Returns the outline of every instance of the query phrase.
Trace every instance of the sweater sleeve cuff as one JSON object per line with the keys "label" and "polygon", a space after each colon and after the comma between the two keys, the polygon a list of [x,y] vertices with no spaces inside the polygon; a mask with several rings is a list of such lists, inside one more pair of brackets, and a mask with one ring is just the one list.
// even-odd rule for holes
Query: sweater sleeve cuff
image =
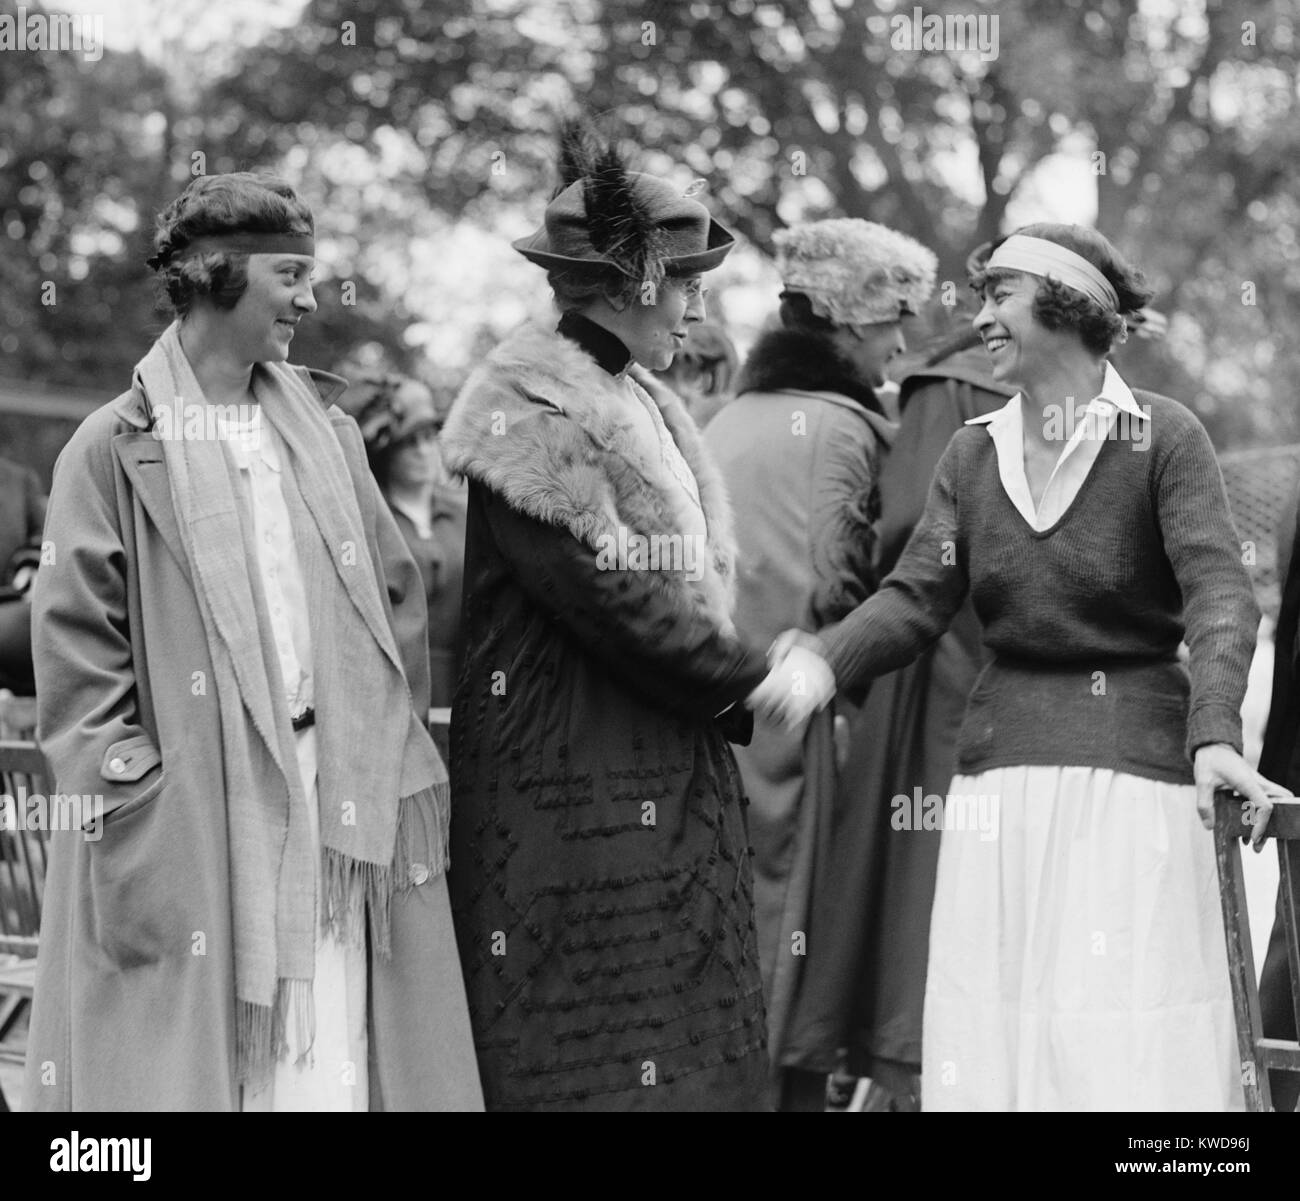
{"label": "sweater sleeve cuff", "polygon": [[1196,751],[1200,746],[1216,743],[1227,744],[1240,754],[1243,750],[1240,711],[1224,702],[1206,702],[1192,711],[1188,720],[1186,749],[1189,760],[1193,759]]}
{"label": "sweater sleeve cuff", "polygon": [[855,705],[862,705],[869,686],[869,679],[853,679],[853,672],[857,659],[852,639],[845,629],[844,621],[822,629],[809,647],[824,658],[831,668],[835,679],[838,692]]}
{"label": "sweater sleeve cuff", "polygon": [[832,669],[838,683],[843,684],[850,673],[850,668],[855,658],[853,641],[845,627],[845,621],[821,629],[816,638],[817,645],[809,647],[824,657]]}
{"label": "sweater sleeve cuff", "polygon": [[829,663],[827,648],[820,635],[800,630],[790,630],[792,644],[808,650]]}

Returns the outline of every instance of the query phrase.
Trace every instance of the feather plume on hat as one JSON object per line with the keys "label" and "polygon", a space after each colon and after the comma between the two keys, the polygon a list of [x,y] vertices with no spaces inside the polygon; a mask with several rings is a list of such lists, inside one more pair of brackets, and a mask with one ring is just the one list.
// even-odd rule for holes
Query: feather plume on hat
{"label": "feather plume on hat", "polygon": [[588,122],[570,120],[561,129],[558,188],[549,200],[541,229],[511,243],[521,254],[547,269],[587,278],[620,279],[627,300],[647,283],[658,284],[665,276],[686,277],[716,268],[734,246],[734,237],[690,194],[668,181],[629,169],[614,142],[600,140]]}
{"label": "feather plume on hat", "polygon": [[917,312],[933,292],[937,265],[937,256],[917,241],[885,226],[855,218],[839,218],[808,223],[777,232],[773,238],[777,253],[777,266],[786,289],[807,295],[815,313],[839,325],[858,325],[897,321],[903,315]]}
{"label": "feather plume on hat", "polygon": [[659,283],[663,275],[662,259],[665,249],[660,228],[635,191],[624,159],[612,141],[601,144],[588,124],[580,120],[568,120],[561,129],[558,193],[575,182],[582,180],[583,202],[592,246],[611,261],[630,279],[639,283]]}

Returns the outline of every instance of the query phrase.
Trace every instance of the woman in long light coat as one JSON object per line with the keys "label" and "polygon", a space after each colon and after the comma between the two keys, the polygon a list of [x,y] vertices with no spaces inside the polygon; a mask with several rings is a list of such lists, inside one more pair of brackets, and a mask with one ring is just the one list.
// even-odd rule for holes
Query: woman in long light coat
{"label": "woman in long light coat", "polygon": [[[52,833],[24,1098],[27,1108],[45,1110],[232,1110],[247,1106],[254,1078],[241,1070],[249,1043],[236,1034],[245,1005],[236,985],[240,939],[237,870],[278,845],[259,845],[237,807],[250,799],[267,811],[278,801],[272,790],[243,796],[230,784],[232,718],[210,629],[191,557],[202,526],[185,528],[165,421],[176,395],[152,383],[163,349],[184,373],[186,316],[144,359],[131,388],[82,423],[56,465],[33,614],[41,738],[58,792],[94,800],[83,826]],[[291,334],[283,327],[314,309],[303,260],[310,255],[310,214],[287,186],[245,175],[198,180],[172,213],[214,222],[188,238],[212,237],[221,248],[195,262],[181,221],[155,260],[203,320],[253,355],[251,385],[267,404],[277,386],[320,412],[286,411],[313,426],[335,505],[361,544],[338,547],[340,570],[360,570],[378,615],[373,636],[398,662],[383,665],[401,730],[427,708],[428,674],[423,591],[418,572],[369,472],[357,425],[331,403],[345,381],[284,363]],[[351,1078],[326,1081],[350,1108],[411,1109],[482,1106],[441,864],[429,860],[391,891],[387,955],[365,944],[356,950],[363,975],[348,974],[348,1038],[365,1045],[365,1061],[344,1064]],[[354,741],[373,717],[329,681],[323,649],[314,659],[316,725],[273,704],[269,745],[295,745],[320,730],[321,790],[326,788],[332,740]],[[235,584],[261,596],[260,556],[235,554],[226,560]],[[298,622],[325,611],[331,575],[302,569],[310,599]],[[263,217],[249,242],[231,215],[242,207]],[[295,469],[306,497],[310,473],[296,455],[283,461],[285,479]],[[377,811],[372,796],[354,795],[359,824]],[[293,539],[301,559],[313,534],[295,519]],[[262,238],[296,253],[240,252]],[[272,981],[289,940],[277,925]],[[268,768],[270,756],[250,742],[252,770]],[[280,680],[254,636],[249,654]],[[210,300],[213,277],[228,291],[224,307]],[[285,1024],[311,1009],[309,1000],[276,1019]],[[273,895],[255,920],[280,915]],[[323,640],[333,627],[328,616],[312,635]],[[290,787],[288,803],[303,804],[304,791]],[[206,387],[193,411],[205,417]],[[298,939],[313,935],[309,916]]]}

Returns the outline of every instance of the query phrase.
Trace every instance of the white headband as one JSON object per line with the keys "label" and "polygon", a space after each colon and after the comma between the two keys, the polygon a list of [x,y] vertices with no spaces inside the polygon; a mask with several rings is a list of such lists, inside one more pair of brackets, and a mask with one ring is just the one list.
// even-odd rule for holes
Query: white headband
{"label": "white headband", "polygon": [[985,270],[1007,269],[1045,278],[1050,276],[1063,285],[1079,291],[1104,308],[1117,312],[1119,308],[1118,296],[1112,284],[1090,261],[1053,241],[1027,235],[1013,234],[1000,244],[985,264]]}

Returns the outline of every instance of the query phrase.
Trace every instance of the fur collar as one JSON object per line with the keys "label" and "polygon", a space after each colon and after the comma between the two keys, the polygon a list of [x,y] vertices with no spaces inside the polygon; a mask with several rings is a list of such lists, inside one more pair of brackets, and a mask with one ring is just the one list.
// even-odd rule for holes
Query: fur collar
{"label": "fur collar", "polygon": [[[499,344],[469,378],[454,403],[440,440],[450,468],[487,488],[530,517],[563,528],[594,552],[600,552],[602,535],[618,537],[619,526],[645,535],[688,529],[682,510],[691,503],[659,461],[647,473],[632,450],[632,429],[618,420],[615,402],[624,385],[571,340],[535,325],[524,326]],[[702,602],[717,622],[730,632],[734,593],[734,541],[730,508],[721,477],[681,401],[660,383],[635,366],[631,372],[653,399],[697,483],[708,532],[708,548],[700,580],[690,580],[684,572],[655,571],[652,575],[682,603],[695,607]]]}
{"label": "fur collar", "polygon": [[835,346],[829,338],[821,334],[789,330],[782,327],[770,330],[761,337],[748,356],[737,383],[737,393],[791,389],[834,392],[849,397],[869,411],[884,415],[870,382],[861,377],[851,362]]}

